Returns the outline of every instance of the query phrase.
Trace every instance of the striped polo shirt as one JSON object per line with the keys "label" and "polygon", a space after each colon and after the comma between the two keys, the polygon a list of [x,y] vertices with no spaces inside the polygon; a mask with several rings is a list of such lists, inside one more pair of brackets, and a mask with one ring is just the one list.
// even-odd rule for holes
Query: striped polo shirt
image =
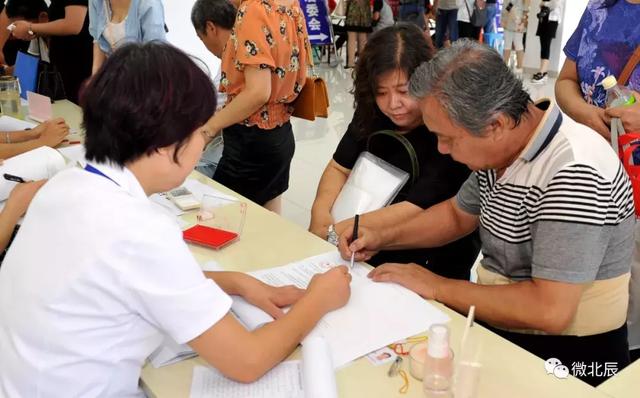
{"label": "striped polo shirt", "polygon": [[[456,197],[459,207],[466,212],[479,216],[483,258],[479,272],[479,283],[486,284],[508,283],[536,278],[571,283],[586,284],[595,289],[586,295],[595,308],[604,298],[594,281],[616,280],[616,301],[622,303],[628,295],[628,277],[633,246],[634,210],[631,185],[627,175],[613,150],[603,138],[586,127],[572,124],[564,126],[559,108],[551,100],[545,99],[536,103],[537,107],[546,112],[528,144],[517,158],[498,179],[496,170],[481,170],[473,173],[461,188]],[[574,334],[589,334],[602,331],[624,321],[626,304],[605,327],[580,326]]]}

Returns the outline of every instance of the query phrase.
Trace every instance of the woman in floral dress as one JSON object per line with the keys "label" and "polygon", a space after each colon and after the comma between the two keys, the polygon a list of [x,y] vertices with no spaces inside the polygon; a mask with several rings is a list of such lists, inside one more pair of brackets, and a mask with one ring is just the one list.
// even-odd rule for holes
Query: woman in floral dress
{"label": "woman in floral dress", "polygon": [[367,39],[367,34],[372,32],[372,13],[369,0],[348,0],[347,7],[347,11],[345,23],[345,28],[348,34],[347,43],[347,64],[346,68],[353,68],[355,65],[356,49],[358,53],[362,53]]}
{"label": "woman in floral dress", "polygon": [[212,117],[206,125],[211,140],[224,128],[224,150],[213,179],[270,210],[280,213],[280,197],[288,188],[290,164],[295,150],[295,144],[290,119],[293,109],[291,104],[301,91],[306,79],[308,39],[304,17],[297,0],[244,0],[239,6],[234,27],[222,54],[222,68],[220,90],[227,93],[227,105]]}

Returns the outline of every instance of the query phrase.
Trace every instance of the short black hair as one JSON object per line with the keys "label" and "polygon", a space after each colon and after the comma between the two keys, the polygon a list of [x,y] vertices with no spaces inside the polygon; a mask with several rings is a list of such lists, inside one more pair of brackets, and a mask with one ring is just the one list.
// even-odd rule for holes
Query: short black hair
{"label": "short black hair", "polygon": [[42,12],[47,12],[48,7],[44,0],[8,0],[5,8],[7,17],[12,19],[15,18],[22,18],[26,20],[37,20]]}
{"label": "short black hair", "polygon": [[154,41],[145,44],[137,43],[126,44],[109,56],[101,68],[81,94],[81,106],[83,110],[83,125],[86,131],[85,149],[87,159],[98,162],[112,162],[121,166],[164,147],[175,145],[174,159],[177,163],[177,152],[187,141],[193,132],[213,115],[216,108],[216,95],[214,85],[207,75],[197,66],[187,54],[169,44]]}
{"label": "short black hair", "polygon": [[237,11],[235,6],[228,0],[197,0],[192,7],[191,20],[194,27],[197,32],[204,33],[206,29],[206,23],[211,22],[215,25],[227,30],[231,30],[235,21]]}

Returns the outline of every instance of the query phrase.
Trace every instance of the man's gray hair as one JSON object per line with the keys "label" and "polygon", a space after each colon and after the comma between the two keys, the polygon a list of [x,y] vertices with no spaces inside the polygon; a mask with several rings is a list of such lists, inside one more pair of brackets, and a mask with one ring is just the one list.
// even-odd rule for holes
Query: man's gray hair
{"label": "man's gray hair", "polygon": [[449,48],[439,51],[433,59],[420,65],[413,73],[410,80],[410,94],[420,99],[431,95],[438,99],[452,120],[476,135],[480,135],[487,126],[501,113],[507,115],[518,125],[525,114],[531,101],[529,94],[524,90],[522,82],[509,70],[498,53],[489,47],[467,39],[455,41]]}
{"label": "man's gray hair", "polygon": [[191,16],[191,20],[194,27],[198,32],[203,33],[206,31],[206,23],[211,22],[215,25],[224,29],[231,30],[234,24],[237,10],[233,4],[228,0],[197,0],[192,8]]}

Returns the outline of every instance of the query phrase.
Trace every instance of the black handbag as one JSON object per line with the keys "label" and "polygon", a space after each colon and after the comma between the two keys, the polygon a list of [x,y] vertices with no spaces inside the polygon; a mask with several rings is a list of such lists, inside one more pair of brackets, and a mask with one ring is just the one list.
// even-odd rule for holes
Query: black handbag
{"label": "black handbag", "polygon": [[474,0],[473,13],[469,8],[467,1],[463,0],[467,9],[469,15],[470,23],[475,27],[481,27],[485,26],[488,21],[488,11],[486,7],[486,0]]}
{"label": "black handbag", "polygon": [[62,78],[56,67],[48,62],[40,60],[37,86],[37,93],[50,97],[52,101],[66,99],[66,95]]}
{"label": "black handbag", "polygon": [[44,60],[42,55],[49,50],[43,45],[42,38],[38,38],[38,44],[40,56],[40,61],[38,67],[38,75],[36,87],[36,93],[49,97],[52,101],[65,99],[67,98],[61,74],[59,72],[55,66],[49,62]]}
{"label": "black handbag", "polygon": [[540,10],[537,15],[536,15],[539,20],[548,20],[551,10],[549,7],[545,6],[541,6]]}

